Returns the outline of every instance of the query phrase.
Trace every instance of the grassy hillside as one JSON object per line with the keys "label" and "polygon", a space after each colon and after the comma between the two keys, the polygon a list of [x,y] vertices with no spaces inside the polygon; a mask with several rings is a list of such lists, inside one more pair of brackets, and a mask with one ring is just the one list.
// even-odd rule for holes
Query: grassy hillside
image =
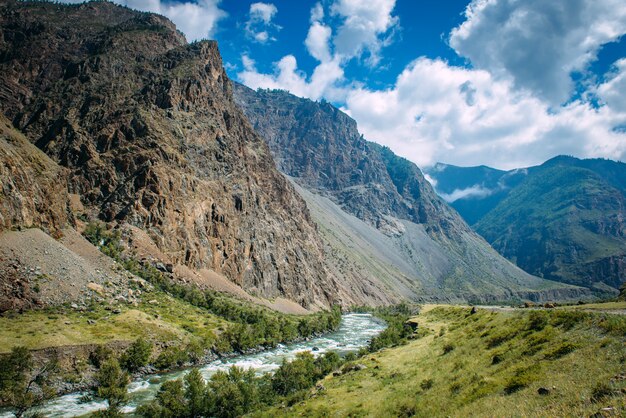
{"label": "grassy hillside", "polygon": [[328,376],[321,383],[325,389],[314,391],[308,399],[290,407],[286,406],[257,414],[261,416],[458,416],[589,416],[599,412],[606,416],[623,416],[626,412],[626,316],[570,310],[493,312],[481,309],[472,315],[469,308],[434,307],[416,318],[424,336],[405,345],[368,355],[359,361],[367,368],[338,376]]}

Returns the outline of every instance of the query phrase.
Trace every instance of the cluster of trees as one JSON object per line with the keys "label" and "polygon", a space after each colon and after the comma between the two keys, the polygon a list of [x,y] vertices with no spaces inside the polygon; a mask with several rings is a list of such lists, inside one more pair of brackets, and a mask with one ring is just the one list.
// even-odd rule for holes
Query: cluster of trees
{"label": "cluster of trees", "polygon": [[271,405],[309,389],[320,379],[343,364],[344,360],[336,353],[329,352],[316,358],[309,352],[299,353],[293,361],[284,361],[276,373],[257,376],[253,370],[244,370],[235,366],[227,371],[218,371],[206,383],[197,369],[193,370],[182,379],[167,382],[162,385],[154,401],[137,409],[137,414],[144,417],[191,418],[201,416],[223,417],[227,418],[241,416],[249,412]]}
{"label": "cluster of trees", "polygon": [[122,415],[120,411],[122,406],[126,403],[128,396],[127,387],[130,382],[130,374],[149,364],[151,357],[153,348],[151,343],[141,338],[134,342],[117,358],[111,349],[105,346],[98,346],[90,356],[90,360],[93,365],[98,368],[96,375],[97,388],[96,392],[99,398],[106,399],[109,405],[107,409],[97,413],[96,416],[104,418],[116,418]]}

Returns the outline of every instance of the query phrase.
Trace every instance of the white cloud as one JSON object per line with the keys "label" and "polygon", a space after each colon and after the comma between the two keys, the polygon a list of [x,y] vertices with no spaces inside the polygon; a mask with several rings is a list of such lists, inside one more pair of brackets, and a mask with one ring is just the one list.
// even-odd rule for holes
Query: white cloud
{"label": "white cloud", "polygon": [[371,0],[367,1],[355,0],[336,0],[331,7],[331,13],[342,18],[343,22],[339,27],[333,41],[337,54],[346,58],[359,57],[366,51],[370,54],[369,63],[374,64],[378,62],[380,49],[386,44],[387,40],[384,36],[392,27],[398,23],[398,18],[392,15],[396,0]]}
{"label": "white cloud", "polygon": [[321,62],[325,62],[331,60],[331,55],[329,47],[329,42],[331,35],[332,29],[316,21],[310,27],[305,43],[307,49],[311,56]]}
{"label": "white cloud", "polygon": [[281,27],[273,23],[272,20],[278,11],[277,7],[271,3],[256,2],[250,5],[249,14],[249,18],[245,25],[246,32],[250,38],[259,43],[265,43],[269,41],[274,41],[277,39],[270,35],[270,31],[277,31],[281,29]]}
{"label": "white cloud", "polygon": [[364,2],[357,0],[335,0],[330,6],[331,14],[340,21],[336,34],[333,38],[333,29],[323,21],[326,15],[322,3],[318,2],[311,10],[310,25],[305,43],[308,53],[320,62],[310,77],[298,70],[294,55],[287,55],[274,64],[274,71],[268,74],[264,74],[249,66],[237,75],[240,81],[252,88],[274,88],[288,90],[294,94],[314,99],[325,98],[332,101],[343,101],[347,89],[338,85],[343,79],[345,65],[354,58],[360,57],[366,50],[369,54],[368,63],[375,63],[379,58],[380,49],[388,43],[387,33],[398,20],[392,13],[395,5],[395,0],[375,0]]}
{"label": "white cloud", "polygon": [[368,139],[387,145],[397,153],[423,166],[429,166],[438,160],[460,165],[475,165],[486,164],[505,169],[527,166],[543,162],[557,154],[568,154],[586,157],[607,157],[618,159],[626,158],[626,136],[611,129],[625,122],[624,115],[606,106],[596,109],[587,103],[576,101],[553,112],[548,104],[525,91],[516,90],[509,81],[494,79],[490,72],[450,66],[443,61],[420,58],[411,63],[399,76],[393,89],[374,91],[363,88],[353,89],[347,93],[345,111],[357,120],[360,129]]}
{"label": "white cloud", "polygon": [[337,93],[335,86],[336,82],[343,78],[343,71],[338,61],[334,60],[322,63],[318,65],[310,78],[307,78],[306,74],[298,70],[296,58],[292,55],[287,55],[275,64],[275,70],[273,74],[259,74],[254,66],[254,62],[245,56],[244,64],[245,70],[237,75],[242,83],[254,89],[260,88],[281,89],[288,90],[293,94],[302,97],[306,97],[316,100],[322,97],[335,97]]}
{"label": "white cloud", "polygon": [[325,15],[323,5],[319,2],[315,4],[315,5],[311,10],[311,17],[310,19],[311,23],[317,22],[321,22],[324,18]]}
{"label": "white cloud", "polygon": [[495,192],[495,190],[485,188],[479,185],[475,185],[468,188],[462,189],[455,189],[452,193],[448,194],[444,193],[438,193],[446,202],[451,203],[455,202],[457,200],[462,199],[483,198],[489,196]]}
{"label": "white cloud", "polygon": [[564,103],[570,98],[574,85],[570,76],[571,72],[585,72],[590,62],[595,60],[602,45],[617,39],[626,32],[626,3],[622,0],[522,0],[473,0],[466,10],[466,21],[451,32],[450,44],[458,54],[469,59],[476,68],[489,70],[494,76],[510,78],[516,87],[529,89],[553,105]]}
{"label": "white cloud", "polygon": [[[211,38],[213,35],[219,20],[227,16],[227,13],[219,8],[220,0],[200,0],[196,2],[183,2],[152,0],[112,0],[113,2],[133,9],[160,14],[170,19],[180,31],[184,33],[188,41],[193,41],[203,39]],[[80,3],[84,1],[64,0],[60,1],[67,3]]]}
{"label": "white cloud", "polygon": [[257,2],[250,5],[250,9],[249,13],[251,19],[261,21],[265,23],[265,24],[269,24],[274,16],[277,12],[277,8],[274,4]]}
{"label": "white cloud", "polygon": [[609,73],[606,81],[597,88],[596,93],[601,100],[613,109],[626,114],[626,57],[617,61],[614,65],[613,70]]}

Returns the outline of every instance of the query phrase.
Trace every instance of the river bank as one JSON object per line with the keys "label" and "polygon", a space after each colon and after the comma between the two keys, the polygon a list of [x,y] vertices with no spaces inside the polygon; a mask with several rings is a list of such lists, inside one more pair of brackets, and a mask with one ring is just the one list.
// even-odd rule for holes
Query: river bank
{"label": "river bank", "polygon": [[[366,346],[372,338],[385,329],[385,323],[369,314],[344,314],[338,330],[309,340],[279,346],[273,349],[261,351],[256,353],[217,359],[204,365],[195,367],[199,369],[206,380],[219,370],[228,370],[232,365],[248,369],[253,369],[258,373],[270,372],[278,368],[284,359],[291,360],[301,351],[312,351],[315,356],[330,351],[335,351],[341,354],[356,351]],[[87,399],[89,392],[75,392],[52,399],[39,408],[33,410],[42,413],[46,416],[52,418],[81,416],[106,407],[106,402],[99,400]],[[123,411],[130,414],[140,405],[150,401],[155,395],[163,382],[177,379],[185,375],[192,367],[171,372],[147,375],[133,380],[129,387],[130,400]],[[11,413],[7,410],[0,412],[0,418],[11,417]]]}

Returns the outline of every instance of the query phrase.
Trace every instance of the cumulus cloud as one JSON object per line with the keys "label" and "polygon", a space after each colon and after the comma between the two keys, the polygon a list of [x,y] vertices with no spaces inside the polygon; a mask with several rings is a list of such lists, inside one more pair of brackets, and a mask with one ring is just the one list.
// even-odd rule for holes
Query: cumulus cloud
{"label": "cumulus cloud", "polygon": [[260,43],[265,43],[269,41],[274,41],[277,39],[273,36],[269,32],[281,30],[281,27],[273,23],[272,20],[278,11],[277,7],[271,3],[256,2],[250,5],[249,18],[245,25],[246,32],[250,38]]}
{"label": "cumulus cloud", "polygon": [[347,86],[338,86],[344,79],[344,68],[350,60],[361,57],[364,53],[368,53],[367,62],[371,64],[378,61],[381,48],[389,42],[388,33],[398,19],[392,15],[396,0],[376,0],[365,2],[358,0],[336,0],[329,5],[330,14],[339,21],[335,35],[333,37],[333,28],[323,20],[327,17],[323,4],[318,1],[311,10],[309,31],[304,43],[309,54],[320,62],[310,77],[298,70],[296,59],[293,55],[287,55],[274,64],[274,71],[270,73],[260,73],[252,66],[244,66],[244,70],[237,75],[240,81],[252,88],[275,88],[287,90],[294,94],[314,99],[324,97],[332,101],[344,101]]}
{"label": "cumulus cloud", "polygon": [[311,77],[307,77],[302,71],[298,70],[296,58],[292,55],[287,55],[274,64],[274,72],[270,74],[262,74],[257,71],[252,60],[245,56],[244,65],[244,70],[238,74],[240,81],[251,88],[255,89],[259,88],[282,89],[287,90],[298,96],[310,98],[316,100],[325,97],[336,97],[337,92],[334,86],[337,81],[343,78],[343,70],[336,60],[320,63],[316,68]]}
{"label": "cumulus cloud", "polygon": [[[170,19],[185,36],[188,41],[193,41],[203,39],[211,38],[213,35],[219,20],[227,16],[225,12],[218,7],[221,0],[200,0],[196,2],[184,2],[153,0],[110,0],[116,3],[137,10],[156,13],[164,16]],[[82,3],[84,0],[60,0],[66,3]]]}
{"label": "cumulus cloud", "polygon": [[510,81],[495,78],[487,71],[450,66],[445,61],[420,58],[411,63],[398,77],[394,87],[387,90],[378,91],[361,88],[349,90],[344,110],[358,121],[360,130],[370,139],[388,146],[399,154],[423,166],[429,166],[438,160],[460,165],[474,165],[487,164],[506,169],[537,164],[559,154],[568,154],[586,157],[606,157],[622,159],[626,156],[626,136],[611,128],[625,123],[624,115],[606,106],[596,108],[588,103],[576,101],[554,112],[547,103],[525,91],[516,89]]}
{"label": "cumulus cloud", "polygon": [[384,36],[392,27],[398,23],[398,18],[392,15],[396,0],[370,0],[365,2],[360,0],[337,0],[330,6],[331,13],[343,19],[343,23],[339,27],[333,41],[336,49],[336,53],[347,58],[358,57],[365,52],[369,52],[369,62],[375,65],[379,60],[379,53],[382,47],[388,42],[388,38]]}
{"label": "cumulus cloud", "polygon": [[330,28],[318,22],[313,22],[309,29],[305,44],[310,55],[321,62],[329,61],[331,59],[331,55],[329,46],[329,42],[332,31]]}
{"label": "cumulus cloud", "polygon": [[615,63],[611,72],[607,76],[607,80],[598,86],[596,93],[602,101],[613,109],[626,114],[626,58],[624,58],[619,60]]}
{"label": "cumulus cloud", "polygon": [[475,185],[468,188],[462,189],[455,189],[452,193],[448,194],[444,193],[438,193],[446,202],[451,203],[461,199],[483,198],[489,196],[495,192],[496,190],[485,188],[479,185]]}
{"label": "cumulus cloud", "polygon": [[530,90],[553,105],[564,103],[570,98],[574,85],[570,75],[575,72],[585,72],[590,62],[594,61],[602,45],[616,40],[626,32],[626,3],[622,0],[571,0],[563,1],[527,0],[472,0],[465,12],[466,20],[451,32],[449,42],[458,54],[469,59],[476,68],[486,69],[496,76],[510,78],[516,87]]}

